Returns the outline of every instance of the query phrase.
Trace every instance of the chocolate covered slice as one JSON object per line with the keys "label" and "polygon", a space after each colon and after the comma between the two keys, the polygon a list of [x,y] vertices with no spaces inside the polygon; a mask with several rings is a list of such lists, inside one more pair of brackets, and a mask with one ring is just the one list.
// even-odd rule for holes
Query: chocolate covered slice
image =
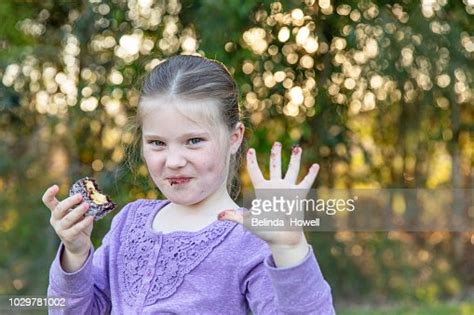
{"label": "chocolate covered slice", "polygon": [[75,182],[71,187],[69,194],[71,196],[80,193],[83,197],[83,201],[87,202],[90,206],[88,210],[85,215],[90,215],[94,216],[94,220],[96,221],[104,217],[106,214],[115,209],[116,205],[110,198],[100,190],[95,180],[89,177],[85,177]]}

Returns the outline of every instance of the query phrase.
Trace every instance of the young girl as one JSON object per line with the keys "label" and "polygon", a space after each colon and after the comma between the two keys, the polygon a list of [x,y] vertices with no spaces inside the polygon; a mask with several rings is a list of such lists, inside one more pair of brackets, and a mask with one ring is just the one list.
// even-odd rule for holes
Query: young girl
{"label": "young girl", "polygon": [[[237,84],[222,64],[202,57],[181,55],[170,58],[153,69],[146,79],[142,91],[136,118],[141,155],[153,181],[167,200],[139,200],[129,203],[113,218],[110,231],[106,234],[100,247],[95,251],[90,239],[94,217],[84,215],[89,205],[78,195],[59,201],[55,197],[59,189],[55,184],[44,193],[43,202],[51,211],[51,224],[62,241],[51,267],[48,296],[66,297],[67,307],[63,309],[51,309],[49,313],[92,314],[196,314],[247,314],[249,310],[255,314],[334,314],[330,287],[321,273],[312,248],[308,244],[302,231],[263,231],[251,230],[242,224],[246,211],[234,202],[236,191],[233,186],[241,155],[244,130],[240,117]],[[264,179],[256,160],[256,152],[251,148],[247,153],[247,167],[254,189],[309,189],[316,178],[319,166],[315,163],[301,182],[296,184],[302,151],[298,146],[293,150],[288,171],[283,178],[281,172],[281,144],[275,143],[272,149],[269,180]]]}

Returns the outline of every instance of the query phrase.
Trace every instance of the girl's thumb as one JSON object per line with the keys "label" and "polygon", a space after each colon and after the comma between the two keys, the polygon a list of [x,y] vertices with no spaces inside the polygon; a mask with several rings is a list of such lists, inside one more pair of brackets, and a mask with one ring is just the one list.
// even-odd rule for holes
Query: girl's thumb
{"label": "girl's thumb", "polygon": [[235,222],[241,224],[243,224],[243,215],[232,209],[228,209],[221,212],[217,215],[218,220],[227,220]]}

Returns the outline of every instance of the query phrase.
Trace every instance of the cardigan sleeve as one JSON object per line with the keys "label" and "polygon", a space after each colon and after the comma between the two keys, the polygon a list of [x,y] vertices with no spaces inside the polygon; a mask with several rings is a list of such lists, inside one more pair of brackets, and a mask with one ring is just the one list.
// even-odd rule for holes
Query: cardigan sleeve
{"label": "cardigan sleeve", "polygon": [[241,293],[245,295],[247,301],[251,311],[256,315],[267,314],[311,314],[330,315],[335,314],[330,286],[324,279],[311,246],[308,246],[308,253],[300,264],[286,268],[276,268],[271,252],[266,244],[262,241],[259,245],[249,246],[251,242],[247,242],[246,248],[253,251],[253,255],[247,251],[249,259],[246,259],[241,268]]}
{"label": "cardigan sleeve", "polygon": [[114,239],[120,236],[116,232],[117,228],[126,217],[126,213],[130,207],[131,203],[129,203],[113,218],[110,230],[103,238],[101,246],[95,251],[92,245],[88,257],[83,266],[77,271],[71,273],[65,272],[60,263],[60,257],[64,250],[64,244],[61,242],[55,258],[50,268],[49,277],[48,296],[65,298],[66,306],[61,308],[49,308],[49,314],[106,314],[110,313],[112,307],[109,280],[110,256],[110,246]]}

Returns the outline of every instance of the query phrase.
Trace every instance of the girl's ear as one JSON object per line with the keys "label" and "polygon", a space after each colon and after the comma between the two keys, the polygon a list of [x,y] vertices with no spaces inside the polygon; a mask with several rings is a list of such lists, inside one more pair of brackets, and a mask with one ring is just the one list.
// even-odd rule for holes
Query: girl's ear
{"label": "girl's ear", "polygon": [[230,145],[231,154],[235,154],[238,150],[243,140],[244,133],[245,131],[245,127],[242,122],[238,122],[235,127],[231,134]]}

